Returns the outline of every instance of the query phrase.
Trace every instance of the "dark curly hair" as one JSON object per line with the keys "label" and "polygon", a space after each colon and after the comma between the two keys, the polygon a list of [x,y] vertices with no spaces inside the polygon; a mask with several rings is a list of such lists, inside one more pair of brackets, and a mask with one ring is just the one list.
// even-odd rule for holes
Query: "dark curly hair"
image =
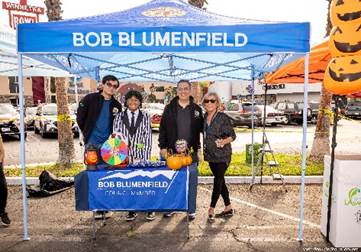
{"label": "dark curly hair", "polygon": [[129,107],[127,105],[127,100],[133,97],[135,97],[138,101],[139,99],[140,105],[139,107],[141,107],[143,100],[143,98],[140,92],[135,90],[131,90],[127,92],[125,96],[125,100],[124,105],[125,107]]}

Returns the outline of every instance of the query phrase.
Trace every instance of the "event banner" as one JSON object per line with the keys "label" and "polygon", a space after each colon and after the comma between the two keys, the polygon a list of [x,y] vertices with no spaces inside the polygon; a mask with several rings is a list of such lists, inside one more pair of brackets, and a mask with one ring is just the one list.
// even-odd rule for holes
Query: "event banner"
{"label": "event banner", "polygon": [[[82,180],[76,179],[75,183],[77,192],[76,191],[77,210],[115,210],[162,211],[171,210],[186,211],[188,208],[188,170],[184,168],[177,171],[166,169],[157,169],[148,168],[144,169],[121,170],[113,171],[95,171],[82,173],[86,177],[86,181]],[[84,186],[88,189],[86,194],[81,195],[79,192]],[[89,209],[84,209],[84,204]]]}
{"label": "event banner", "polygon": [[309,51],[309,23],[287,23],[269,24],[204,26],[139,27],[110,27],[105,24],[97,25],[83,25],[69,22],[64,23],[57,28],[58,23],[28,24],[19,25],[18,32],[18,52],[41,52],[145,52],[305,52]]}

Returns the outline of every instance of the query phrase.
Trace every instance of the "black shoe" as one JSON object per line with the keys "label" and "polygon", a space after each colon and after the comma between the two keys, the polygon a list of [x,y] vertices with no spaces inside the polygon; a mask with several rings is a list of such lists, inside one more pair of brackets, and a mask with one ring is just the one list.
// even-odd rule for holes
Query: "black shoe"
{"label": "black shoe", "polygon": [[136,219],[137,215],[137,213],[133,212],[128,212],[128,215],[126,217],[126,221],[134,221]]}
{"label": "black shoe", "polygon": [[215,215],[216,218],[228,217],[232,217],[234,213],[234,211],[235,210],[231,209],[227,211],[222,211],[222,212]]}
{"label": "black shoe", "polygon": [[101,220],[110,218],[112,215],[112,213],[107,211],[96,211],[94,216],[95,220]]}
{"label": "black shoe", "polygon": [[6,212],[1,214],[0,213],[1,224],[6,227],[10,225],[11,224],[11,220],[9,218],[7,213]]}
{"label": "black shoe", "polygon": [[156,217],[154,212],[148,212],[146,216],[146,220],[151,221],[153,221]]}
{"label": "black shoe", "polygon": [[208,217],[208,222],[210,223],[214,223],[215,221],[215,216],[213,214],[209,214]]}
{"label": "black shoe", "polygon": [[188,219],[189,221],[193,221],[196,217],[196,213],[189,213],[188,215]]}
{"label": "black shoe", "polygon": [[164,218],[168,218],[173,217],[171,216],[175,213],[173,212],[166,212],[168,213],[164,213],[163,216]]}

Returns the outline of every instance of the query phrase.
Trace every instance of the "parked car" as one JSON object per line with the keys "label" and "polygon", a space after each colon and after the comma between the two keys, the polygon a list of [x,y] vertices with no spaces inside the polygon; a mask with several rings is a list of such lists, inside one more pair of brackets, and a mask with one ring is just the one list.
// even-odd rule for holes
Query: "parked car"
{"label": "parked car", "polygon": [[27,107],[25,111],[25,120],[26,128],[29,129],[33,129],[34,127],[34,122],[36,115],[37,107]]}
{"label": "parked car", "polygon": [[[286,101],[282,101],[275,104],[274,107],[276,109],[283,112],[285,115],[286,119],[285,123],[288,124],[293,123],[302,124],[303,120],[303,102]],[[307,120],[311,122],[312,116],[312,109],[308,107],[307,112]],[[316,118],[317,120],[317,115]]]}
{"label": "parked car", "polygon": [[[248,126],[250,129],[252,126],[252,103],[246,102],[242,103],[238,103],[230,102],[226,104],[225,103],[225,108],[223,112],[228,115],[231,120],[233,126]],[[261,122],[262,114],[258,107],[255,104],[254,109],[253,119],[254,123],[254,127],[261,125],[262,121]]]}
{"label": "parked car", "polygon": [[[19,114],[14,107],[10,104],[0,104],[0,130],[1,136],[16,136],[20,138],[20,116]],[[25,133],[25,138],[26,136],[26,131]]]}
{"label": "parked car", "polygon": [[144,111],[150,116],[151,120],[152,129],[158,129],[159,127],[162,116],[165,106],[164,104],[158,103],[143,103],[142,106],[142,110]]}
{"label": "parked car", "polygon": [[[286,122],[286,117],[282,111],[277,110],[274,108],[268,105],[266,105],[266,116],[265,121],[266,125],[270,125],[275,126],[279,124],[285,124]],[[262,123],[263,125],[264,113],[264,105],[256,105],[258,111],[261,111],[262,119]]]}
{"label": "parked car", "polygon": [[[55,103],[45,104],[41,105],[37,108],[36,117],[34,121],[34,133],[39,134],[43,137],[45,137],[51,134],[57,134],[58,132],[57,125],[58,123],[57,106]],[[70,111],[70,114],[72,122],[72,130],[74,134],[74,135],[78,135],[79,131],[78,127],[76,123],[76,119],[75,115],[71,109],[69,107]]]}
{"label": "parked car", "polygon": [[355,98],[357,99],[350,99],[346,107],[345,114],[347,117],[354,118],[361,118],[361,99],[359,98]]}

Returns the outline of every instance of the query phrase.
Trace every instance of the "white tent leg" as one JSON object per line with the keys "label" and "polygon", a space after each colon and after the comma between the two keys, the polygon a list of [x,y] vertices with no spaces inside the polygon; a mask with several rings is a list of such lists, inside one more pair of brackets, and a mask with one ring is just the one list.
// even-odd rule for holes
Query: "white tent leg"
{"label": "white tent leg", "polygon": [[22,195],[23,211],[24,239],[25,241],[29,240],[28,233],[28,213],[27,204],[26,181],[26,169],[25,164],[26,166],[25,153],[25,141],[24,108],[25,108],[24,103],[24,88],[23,79],[22,58],[22,54],[18,54],[18,64],[19,70],[18,74],[19,90],[19,95],[20,117],[20,155],[21,159],[22,177]]}
{"label": "white tent leg", "polygon": [[300,200],[300,217],[298,236],[298,240],[301,241],[303,240],[303,232],[304,210],[304,202],[305,180],[306,165],[307,151],[307,122],[308,100],[308,80],[309,68],[308,70],[309,64],[309,53],[305,53],[304,68],[304,96],[303,119],[303,127],[302,150],[302,164],[301,177]]}
{"label": "white tent leg", "polygon": [[251,121],[252,135],[251,139],[252,145],[251,154],[251,158],[252,176],[252,180],[254,183],[255,179],[255,175],[254,160],[254,97],[254,92],[255,88],[254,86],[255,82],[254,78],[255,74],[254,70],[254,66],[252,64],[252,94],[251,92],[252,98],[252,108]]}

